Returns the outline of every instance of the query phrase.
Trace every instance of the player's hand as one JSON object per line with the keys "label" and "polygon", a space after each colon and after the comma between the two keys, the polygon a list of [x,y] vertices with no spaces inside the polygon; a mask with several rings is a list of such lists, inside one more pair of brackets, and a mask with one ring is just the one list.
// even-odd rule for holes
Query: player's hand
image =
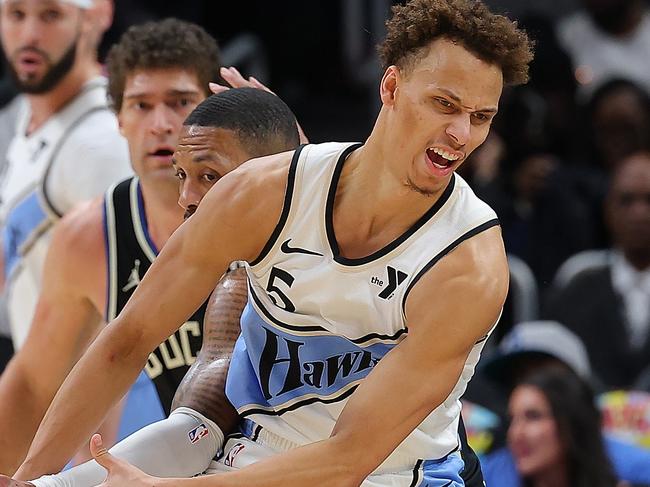
{"label": "player's hand", "polygon": [[99,487],[121,487],[125,486],[134,487],[150,487],[156,484],[156,479],[150,476],[123,460],[117,458],[110,454],[103,446],[101,435],[96,434],[91,438],[90,445],[90,450],[93,457],[99,464],[107,470],[108,474],[106,480]]}
{"label": "player's hand", "polygon": [[248,79],[244,78],[238,70],[234,67],[221,67],[220,72],[222,77],[230,86],[214,83],[210,83],[209,86],[213,93],[218,94],[231,88],[254,88],[263,90],[275,94],[275,93],[254,77],[250,76]]}
{"label": "player's hand", "polygon": [[[243,77],[239,71],[234,67],[221,67],[220,72],[222,78],[231,86],[224,85],[217,83],[209,83],[210,90],[215,94],[218,94],[228,90],[230,87],[237,88],[254,88],[263,90],[273,94],[276,94],[262,83],[251,75],[248,79]],[[309,141],[300,124],[296,122],[297,127],[301,144],[307,144]]]}
{"label": "player's hand", "polygon": [[34,484],[28,482],[16,480],[0,474],[0,487],[34,487]]}

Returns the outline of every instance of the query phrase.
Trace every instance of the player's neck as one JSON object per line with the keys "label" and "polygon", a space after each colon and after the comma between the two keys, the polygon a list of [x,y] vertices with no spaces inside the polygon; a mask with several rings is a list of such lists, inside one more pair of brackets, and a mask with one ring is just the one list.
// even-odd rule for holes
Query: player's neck
{"label": "player's neck", "polygon": [[442,186],[436,194],[424,194],[415,190],[407,184],[408,179],[404,171],[409,167],[410,161],[399,162],[402,157],[399,150],[394,150],[390,145],[383,143],[384,135],[373,133],[362,148],[351,155],[349,168],[348,177],[355,189],[362,188],[364,194],[363,201],[359,202],[369,209],[374,209],[378,214],[386,215],[388,221],[398,215],[402,215],[407,219],[412,215],[417,216],[421,215],[429,209],[442,194],[446,185]]}
{"label": "player's neck", "polygon": [[80,91],[87,82],[100,74],[101,68],[99,64],[95,62],[78,62],[62,80],[51,90],[46,93],[40,94],[27,94],[30,105],[31,117],[27,127],[27,136],[39,128],[52,116],[60,110],[72,100]]}
{"label": "player's neck", "polygon": [[352,153],[345,164],[336,189],[333,222],[336,238],[343,256],[350,258],[363,257],[381,249],[407,231],[428,211],[437,199],[417,193],[403,183],[399,176],[390,173],[390,165],[386,163],[386,156],[371,143]]}
{"label": "player's neck", "polygon": [[145,210],[145,216],[149,235],[153,241],[157,249],[161,249],[173,233],[183,221],[184,210],[178,204],[178,184],[167,184],[161,181],[153,182],[140,180]]}

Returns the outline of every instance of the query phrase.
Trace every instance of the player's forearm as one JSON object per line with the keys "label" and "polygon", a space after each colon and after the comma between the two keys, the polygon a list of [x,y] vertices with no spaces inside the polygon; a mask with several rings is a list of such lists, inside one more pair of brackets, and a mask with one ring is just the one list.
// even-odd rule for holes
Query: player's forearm
{"label": "player's forearm", "polygon": [[323,486],[332,487],[358,487],[370,472],[362,471],[354,454],[337,439],[329,439],[301,447],[266,459],[237,471],[189,479],[177,479],[161,480],[156,486],[167,487],[182,485],[193,487],[284,487],[288,486],[303,487]]}
{"label": "player's forearm", "polygon": [[16,474],[16,478],[24,480],[59,471],[72,456],[82,447],[105,417],[109,410],[127,391],[146,362],[147,353],[129,346],[127,342],[135,337],[122,336],[116,331],[114,322],[113,329],[106,329],[76,365],[56,395],[35,437],[26,459]]}
{"label": "player's forearm", "polygon": [[237,411],[230,403],[225,394],[225,385],[230,359],[214,360],[207,364],[196,362],[186,375],[177,391],[172,404],[172,410],[182,406],[199,412],[218,425],[225,434],[231,433],[237,424],[239,417]]}
{"label": "player's forearm", "polygon": [[0,473],[11,476],[22,463],[51,398],[45,400],[36,396],[23,374],[18,369],[15,358],[9,365],[0,379],[0,431]]}

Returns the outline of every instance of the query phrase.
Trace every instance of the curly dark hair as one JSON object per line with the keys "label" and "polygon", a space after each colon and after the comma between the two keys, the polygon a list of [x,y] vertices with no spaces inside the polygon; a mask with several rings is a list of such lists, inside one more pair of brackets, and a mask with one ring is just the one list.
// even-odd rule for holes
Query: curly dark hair
{"label": "curly dark hair", "polygon": [[174,18],[160,20],[130,27],[110,50],[107,57],[108,85],[108,95],[113,108],[117,113],[121,109],[126,78],[137,69],[151,69],[180,68],[195,72],[200,84],[204,89],[206,96],[210,94],[208,82],[220,80],[219,70],[221,66],[219,49],[215,40],[201,26]]}
{"label": "curly dark hair", "polygon": [[517,28],[517,23],[504,16],[494,14],[479,0],[411,0],[405,5],[393,6],[393,17],[386,23],[387,29],[386,39],[378,48],[384,69],[391,65],[395,65],[402,69],[408,69],[428,53],[427,48],[432,41],[443,38],[459,43],[483,61],[500,66],[506,85],[525,84],[528,80],[528,66],[533,57],[532,42],[524,31]]}

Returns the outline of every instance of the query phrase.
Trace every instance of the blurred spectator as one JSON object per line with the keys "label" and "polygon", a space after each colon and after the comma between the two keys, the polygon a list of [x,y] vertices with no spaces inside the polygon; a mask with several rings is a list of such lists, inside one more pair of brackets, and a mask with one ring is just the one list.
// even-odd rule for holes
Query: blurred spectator
{"label": "blurred spectator", "polygon": [[605,214],[613,245],[612,257],[603,264],[576,274],[563,288],[555,290],[547,307],[546,315],[565,324],[585,342],[594,370],[607,387],[614,388],[632,386],[645,368],[650,364],[650,255],[650,154],[644,153],[623,159],[614,172],[606,202]]}
{"label": "blurred spectator", "polygon": [[2,47],[9,62],[9,71],[26,100],[16,122],[16,132],[8,151],[8,166],[0,187],[0,219],[2,227],[2,258],[9,317],[15,346],[19,346],[26,336],[39,292],[43,263],[54,222],[78,202],[102,194],[109,185],[131,174],[126,143],[120,135],[116,119],[108,106],[106,96],[106,80],[100,74],[101,69],[97,59],[97,47],[101,36],[112,21],[112,4],[110,0],[22,0],[0,3]]}
{"label": "blurred spectator", "polygon": [[558,266],[568,257],[578,251],[592,247],[596,241],[596,225],[590,205],[593,198],[585,198],[582,193],[590,195],[595,192],[581,189],[582,179],[574,167],[579,144],[578,115],[575,100],[576,85],[569,58],[557,42],[553,25],[548,19],[540,16],[531,16],[522,20],[522,24],[531,34],[537,43],[535,60],[531,63],[531,81],[528,85],[507,91],[502,101],[499,115],[495,122],[495,129],[486,142],[473,156],[472,162],[463,173],[479,196],[495,209],[501,221],[507,251],[525,261],[532,270],[542,291],[549,284]]}
{"label": "blurred spectator", "polygon": [[641,87],[633,82],[623,79],[612,79],[601,86],[593,95],[586,108],[587,124],[590,131],[588,135],[591,152],[587,154],[591,166],[597,166],[602,171],[609,172],[624,158],[637,152],[650,150],[650,95]]}
{"label": "blurred spectator", "polygon": [[614,487],[616,482],[612,467],[605,453],[600,426],[600,414],[596,407],[593,394],[586,383],[570,370],[555,368],[545,368],[530,374],[515,386],[509,400],[510,423],[507,435],[509,447],[514,457],[517,470],[524,484],[533,487],[553,486],[558,487]]}
{"label": "blurred spectator", "polygon": [[[518,487],[523,485],[510,450],[503,443],[506,435],[507,399],[514,387],[541,371],[554,371],[559,374],[571,373],[579,377],[582,382],[597,383],[597,378],[593,377],[585,348],[580,339],[559,323],[546,321],[518,323],[501,343],[496,354],[482,361],[479,369],[470,384],[463,403],[463,413],[470,443],[482,457],[482,466],[487,485],[495,485],[501,487]],[[636,485],[650,485],[650,452],[633,444],[605,436],[605,446],[608,458],[612,463],[618,477]]]}
{"label": "blurred spectator", "polygon": [[507,142],[494,132],[484,146],[478,149],[472,159],[473,173],[469,175],[472,186],[478,195],[494,208],[500,219],[507,251],[522,259],[533,272],[542,291],[551,283],[556,270],[564,260],[578,251],[593,247],[596,234],[596,225],[587,201],[576,188],[578,179],[566,167],[566,163],[555,154],[551,146],[530,144],[526,147],[506,146]]}
{"label": "blurred spectator", "polygon": [[571,57],[576,77],[580,85],[580,93],[585,96],[591,93],[603,83],[612,78],[625,78],[633,80],[650,92],[650,65],[647,61],[650,50],[650,16],[645,0],[583,0],[583,9],[561,20],[558,25],[558,36],[562,45]]}

